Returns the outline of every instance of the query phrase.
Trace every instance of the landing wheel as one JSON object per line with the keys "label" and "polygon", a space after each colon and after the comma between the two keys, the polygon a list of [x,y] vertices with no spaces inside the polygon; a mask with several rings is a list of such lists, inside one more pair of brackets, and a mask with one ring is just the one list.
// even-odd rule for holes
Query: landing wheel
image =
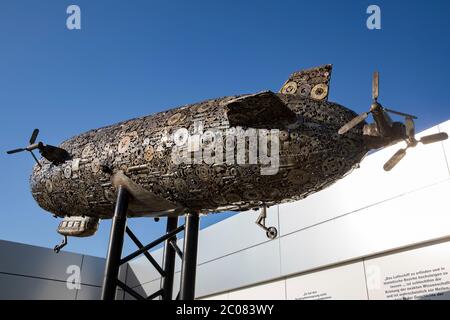
{"label": "landing wheel", "polygon": [[255,222],[256,224],[264,230],[266,231],[266,236],[270,239],[272,240],[276,238],[278,233],[277,229],[274,227],[266,227],[265,220],[267,217],[267,210],[266,206],[263,206],[260,214]]}
{"label": "landing wheel", "polygon": [[267,230],[266,234],[268,238],[272,240],[276,238],[278,233],[276,228],[274,227],[269,227]]}

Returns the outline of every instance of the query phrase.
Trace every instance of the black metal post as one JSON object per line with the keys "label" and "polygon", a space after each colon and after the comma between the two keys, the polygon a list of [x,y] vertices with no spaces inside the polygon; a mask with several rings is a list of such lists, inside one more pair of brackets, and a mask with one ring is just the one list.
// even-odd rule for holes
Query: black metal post
{"label": "black metal post", "polygon": [[184,247],[183,258],[182,262],[181,275],[180,294],[179,296],[180,300],[194,300],[195,296],[195,284],[197,260],[198,239],[199,225],[199,217],[198,213],[188,213],[186,216],[185,226]]}
{"label": "black metal post", "polygon": [[[174,236],[170,238],[165,241],[164,255],[163,264],[163,269],[165,273],[165,277],[162,278],[162,287],[163,293],[162,300],[172,300],[175,263],[176,253],[174,247],[169,243],[172,241],[176,241],[177,238],[175,234]],[[178,217],[168,217],[167,222],[166,233],[169,233],[177,228],[178,222]]]}
{"label": "black metal post", "polygon": [[129,197],[128,192],[123,186],[119,186],[117,200],[113,219],[111,227],[108,251],[106,261],[103,285],[102,290],[102,300],[114,300],[116,294],[117,280],[119,272],[120,264],[125,232]]}

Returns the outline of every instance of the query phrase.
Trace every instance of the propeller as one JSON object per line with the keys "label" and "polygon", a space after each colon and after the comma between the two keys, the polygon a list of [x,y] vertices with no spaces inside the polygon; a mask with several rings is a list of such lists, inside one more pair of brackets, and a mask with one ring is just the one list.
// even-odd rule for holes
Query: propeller
{"label": "propeller", "polygon": [[20,148],[8,151],[7,150],[7,154],[12,154],[24,151],[30,152],[32,156],[38,165],[42,167],[37,158],[33,152],[33,150],[38,149],[43,158],[44,158],[51,162],[52,164],[57,165],[63,163],[68,160],[71,159],[71,155],[65,150],[59,147],[44,144],[41,142],[36,143],[36,140],[39,133],[39,129],[35,129],[32,133],[29,141],[29,145],[24,148]]}
{"label": "propeller", "polygon": [[39,133],[39,129],[34,129],[31,136],[29,141],[30,145],[34,144]]}
{"label": "propeller", "polygon": [[[443,132],[425,136],[418,140],[415,139],[415,128],[414,119],[418,119],[415,116],[397,111],[388,109],[383,107],[378,103],[379,93],[379,74],[376,70],[373,75],[372,82],[372,104],[368,112],[364,112],[354,118],[340,128],[338,132],[340,135],[344,134],[364,121],[372,113],[376,120],[381,118],[380,125],[384,123],[384,126],[390,126],[390,121],[389,117],[386,113],[396,114],[405,118],[404,129],[404,134],[401,132],[400,138],[405,140],[407,144],[406,148],[399,149],[383,166],[384,170],[389,171],[393,168],[405,157],[408,148],[415,147],[418,143],[427,144],[442,141],[448,139],[447,133]],[[393,129],[391,127],[388,132]]]}
{"label": "propeller", "polygon": [[39,129],[34,129],[31,135],[28,146],[24,148],[12,149],[14,150],[7,151],[7,154],[12,154],[20,152],[26,151],[30,152],[32,156],[38,165],[41,166],[41,164],[39,163],[37,158],[33,152],[34,149],[40,149],[44,146],[41,142],[37,143],[35,143],[38,135],[39,133]]}
{"label": "propeller", "polygon": [[362,113],[347,123],[338,130],[338,134],[342,135],[349,131],[350,130],[355,127],[362,122],[366,120],[370,112],[371,111]]}
{"label": "propeller", "polygon": [[395,167],[404,157],[408,148],[415,147],[419,143],[426,144],[424,145],[442,141],[448,139],[448,134],[444,132],[424,136],[418,140],[415,139],[415,127],[414,122],[412,118],[407,116],[405,122],[405,129],[407,138],[406,139],[407,144],[406,148],[401,148],[385,163],[383,167],[385,171],[389,171]]}
{"label": "propeller", "polygon": [[429,144],[441,141],[448,139],[447,133],[443,132],[438,133],[425,136],[416,141],[415,134],[415,128],[414,119],[418,118],[404,113],[403,113],[387,109],[383,110],[405,117],[405,130],[406,140],[405,138],[407,144],[406,148],[401,148],[385,163],[383,167],[385,171],[389,171],[395,167],[405,156],[408,148],[416,147],[419,143],[425,144]]}
{"label": "propeller", "polygon": [[[342,135],[349,131],[350,130],[367,119],[369,115],[372,111],[372,106],[371,108],[368,112],[364,112],[354,118],[339,129],[338,134]],[[372,96],[373,104],[377,104],[377,102],[379,94],[379,74],[376,70],[373,75],[372,82]]]}
{"label": "propeller", "polygon": [[7,150],[7,154],[12,154],[24,151],[28,151],[24,148],[18,148],[20,149],[16,149],[8,151]]}
{"label": "propeller", "polygon": [[374,102],[376,102],[378,98],[379,94],[379,72],[377,71],[375,71],[373,75],[372,82],[372,98]]}
{"label": "propeller", "polygon": [[418,117],[404,113],[384,108],[378,103],[379,91],[379,72],[375,71],[373,75],[372,82],[372,104],[368,112],[364,112],[354,118],[347,123],[338,130],[338,134],[342,135],[355,127],[359,124],[366,120],[370,114],[374,112],[375,110],[383,112],[383,111],[403,116],[413,118],[411,119],[415,119]]}

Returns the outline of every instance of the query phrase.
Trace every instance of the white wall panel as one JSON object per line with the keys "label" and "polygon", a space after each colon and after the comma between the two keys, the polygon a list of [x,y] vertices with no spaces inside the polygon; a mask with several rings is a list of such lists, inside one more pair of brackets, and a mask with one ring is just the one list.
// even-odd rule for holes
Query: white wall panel
{"label": "white wall panel", "polygon": [[214,295],[206,297],[201,298],[198,300],[229,300],[229,293],[224,293],[222,294]]}
{"label": "white wall panel", "polygon": [[[116,291],[116,295],[115,300],[125,300],[124,297],[125,294],[123,290],[119,288],[117,288]],[[100,292],[102,291],[102,287],[100,287]],[[100,295],[100,300],[101,298],[101,293]]]}
{"label": "white wall panel", "polygon": [[[159,290],[160,290],[160,279],[157,279],[138,286],[133,288],[137,293],[144,297],[147,297],[152,294]],[[127,293],[125,293],[125,300],[136,300],[136,299]],[[159,297],[154,300],[160,300],[160,297]]]}
{"label": "white wall panel", "polygon": [[[284,235],[342,215],[380,202],[385,200],[449,178],[449,172],[441,143],[426,145],[420,145],[408,151],[407,156],[390,172],[384,172],[383,165],[404,143],[402,142],[394,146],[379,151],[366,157],[361,163],[361,167],[331,186],[300,201],[279,206],[280,224],[280,234]],[[418,136],[439,132],[436,126],[417,135]]]}
{"label": "white wall panel", "polygon": [[[145,256],[141,256],[129,262],[128,267],[127,275],[127,279],[126,283],[131,287],[134,287],[154,280],[159,278],[161,276],[158,272],[148,260]],[[154,259],[162,266],[163,250],[157,250],[151,253]]]}
{"label": "white wall panel", "polygon": [[[92,299],[99,299],[99,288],[102,284],[105,258],[90,257],[68,252],[61,252],[57,254],[50,249],[23,244],[0,240],[0,298],[11,299]],[[66,282],[68,280],[78,283],[81,281],[81,289],[68,289]],[[72,267],[77,265],[81,271],[79,279],[73,277],[77,275],[77,270]]]}
{"label": "white wall panel", "polygon": [[81,284],[88,284],[98,286],[102,286],[103,282],[104,271],[105,265],[105,259],[97,257],[89,256],[83,256],[83,262],[81,270]]}
{"label": "white wall panel", "polygon": [[0,272],[13,274],[26,275],[42,278],[52,279],[65,281],[69,275],[66,269],[73,264],[81,268],[82,255],[63,251],[57,254],[51,249],[0,240]]}
{"label": "white wall panel", "polygon": [[450,191],[450,180],[447,181],[379,204],[311,228],[285,236],[281,238],[281,266],[283,276],[349,260],[413,244],[443,237],[450,235],[450,202],[448,198]]}
{"label": "white wall panel", "polygon": [[[174,276],[173,296],[173,299],[177,299],[176,298],[178,294],[180,289],[181,273],[180,272],[176,272]],[[196,296],[198,296],[198,292],[196,292]]]}
{"label": "white wall panel", "polygon": [[[448,139],[442,142],[449,170],[449,175],[450,173],[450,139]],[[442,132],[446,132],[450,137],[450,120],[447,121],[438,125],[439,131]]]}
{"label": "white wall panel", "polygon": [[330,299],[335,300],[368,300],[364,271],[364,267],[362,262],[357,262],[337,267],[315,272],[286,279],[287,300],[326,300]]}
{"label": "white wall panel", "polygon": [[450,242],[446,242],[404,251],[380,257],[365,260],[365,264],[369,297],[371,299],[437,299],[450,300]]}
{"label": "white wall panel", "polygon": [[[78,289],[76,300],[100,300],[101,298],[102,287],[84,285],[81,285],[80,289]],[[117,298],[121,297],[121,295],[119,295],[115,298]]]}
{"label": "white wall panel", "polygon": [[267,283],[252,287],[238,290],[229,292],[228,296],[229,300],[286,300],[286,283],[284,279],[278,281]]}
{"label": "white wall panel", "polygon": [[67,289],[66,282],[49,280],[36,278],[12,275],[2,274],[0,272],[0,300],[16,300],[21,299],[30,300],[28,299],[37,300],[45,300],[49,299],[56,300],[74,300],[77,289]]}
{"label": "white wall panel", "polygon": [[275,278],[280,277],[280,266],[279,239],[275,240],[244,250],[198,266],[197,272],[196,295],[200,297],[223,291],[245,286]]}
{"label": "white wall panel", "polygon": [[[177,256],[176,255],[175,264],[175,272],[179,272],[181,270],[181,266],[182,262],[180,258]],[[177,240],[177,245],[183,253],[184,249],[184,238],[182,238]],[[199,234],[199,241],[198,256],[200,253],[200,243],[201,231]],[[181,233],[178,238],[185,236],[183,234],[183,233]],[[160,252],[161,250],[161,254],[163,253],[163,249],[161,247]],[[199,258],[198,260],[197,258],[197,264],[198,262]]]}

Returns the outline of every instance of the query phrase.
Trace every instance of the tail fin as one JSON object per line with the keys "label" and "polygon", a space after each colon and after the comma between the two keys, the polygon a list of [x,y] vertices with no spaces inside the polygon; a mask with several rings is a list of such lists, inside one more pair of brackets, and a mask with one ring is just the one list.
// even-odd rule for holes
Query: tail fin
{"label": "tail fin", "polygon": [[292,73],[281,89],[280,88],[280,93],[287,94],[293,94],[311,98],[318,100],[322,100],[326,101],[328,99],[330,79],[331,77],[332,67],[331,63],[313,68],[299,71]]}

